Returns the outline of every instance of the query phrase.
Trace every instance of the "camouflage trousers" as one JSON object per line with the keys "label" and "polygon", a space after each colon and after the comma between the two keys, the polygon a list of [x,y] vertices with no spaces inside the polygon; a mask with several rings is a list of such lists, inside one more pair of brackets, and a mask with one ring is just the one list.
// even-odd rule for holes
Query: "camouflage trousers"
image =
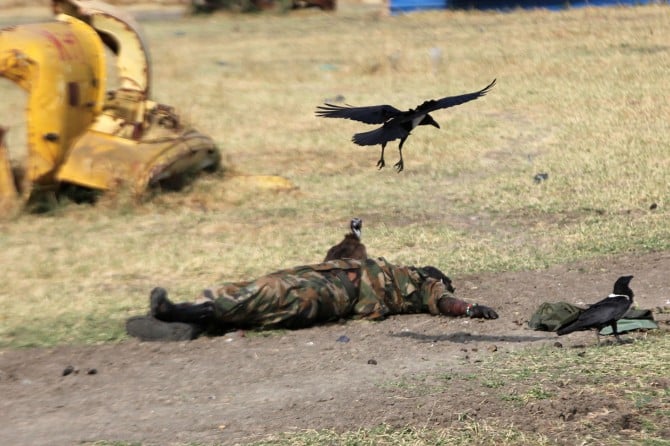
{"label": "camouflage trousers", "polygon": [[325,322],[333,321],[349,316],[357,298],[360,273],[360,263],[353,260],[339,260],[321,264],[305,266],[276,272],[253,281],[224,284],[214,292],[215,313],[217,321],[225,327],[246,328],[256,327],[263,328],[302,328]]}

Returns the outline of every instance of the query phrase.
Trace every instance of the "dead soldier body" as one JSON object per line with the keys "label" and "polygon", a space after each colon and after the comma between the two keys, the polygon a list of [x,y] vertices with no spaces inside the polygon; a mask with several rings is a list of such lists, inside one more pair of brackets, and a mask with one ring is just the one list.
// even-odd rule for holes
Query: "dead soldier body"
{"label": "dead soldier body", "polygon": [[125,326],[129,334],[144,340],[175,340],[192,339],[204,331],[215,335],[229,330],[255,328],[282,328],[297,329],[346,318],[364,318],[376,320],[395,314],[426,313],[440,315],[492,319],[499,317],[491,307],[469,303],[454,297],[450,279],[435,267],[394,266],[383,258],[361,260],[337,260],[278,271],[252,281],[225,284],[216,291],[207,290],[202,294],[206,301],[199,303],[171,303],[164,288],[155,288],[150,294],[150,316],[130,318]]}

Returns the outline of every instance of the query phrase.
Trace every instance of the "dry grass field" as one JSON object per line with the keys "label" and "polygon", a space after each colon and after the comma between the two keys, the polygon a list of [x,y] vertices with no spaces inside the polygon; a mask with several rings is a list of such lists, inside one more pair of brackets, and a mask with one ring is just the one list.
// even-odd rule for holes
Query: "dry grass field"
{"label": "dry grass field", "polygon": [[[152,49],[154,97],[175,107],[217,141],[228,160],[227,167],[241,173],[283,175],[295,184],[295,191],[268,191],[217,176],[202,179],[184,193],[160,195],[139,206],[122,197],[105,197],[96,208],[67,204],[47,215],[26,215],[0,223],[3,272],[0,299],[4,309],[0,345],[19,346],[114,340],[123,337],[119,321],[143,307],[146,291],[158,282],[184,297],[222,279],[238,279],[287,266],[321,260],[326,248],[345,233],[350,216],[361,216],[369,252],[405,263],[433,262],[452,274],[540,268],[576,259],[626,252],[668,249],[670,106],[665,83],[670,60],[668,40],[670,9],[655,7],[586,9],[563,12],[435,12],[383,18],[370,9],[344,8],[336,14],[313,14],[199,17],[143,24]],[[419,128],[405,144],[406,170],[396,175],[391,166],[397,154],[395,142],[387,150],[389,167],[377,172],[378,147],[360,148],[349,141],[352,133],[372,127],[350,121],[317,119],[313,110],[326,99],[341,95],[353,105],[388,103],[401,108],[416,106],[425,99],[478,90],[497,77],[498,83],[489,96],[434,115],[443,128]],[[7,100],[0,123],[20,125],[20,117]],[[9,81],[2,81],[3,96],[24,100]],[[548,172],[549,179],[538,186],[532,179],[537,172]]]}
{"label": "dry grass field", "polygon": [[[363,237],[369,252],[405,264],[437,264],[453,278],[487,277],[516,272],[527,274],[587,261],[591,272],[605,271],[613,258],[667,252],[670,245],[670,98],[667,89],[670,66],[670,9],[665,5],[625,8],[590,8],[558,12],[516,11],[511,13],[443,11],[387,17],[374,6],[345,4],[333,15],[313,11],[241,16],[224,14],[142,22],[152,53],[154,98],[171,105],[215,139],[225,157],[223,172],[202,177],[182,192],[157,194],[138,204],[122,193],[106,195],[94,206],[65,202],[46,214],[25,214],[0,220],[0,360],[16,354],[38,357],[48,348],[105,348],[113,357],[115,344],[128,345],[122,324],[127,317],[145,312],[148,290],[159,284],[180,300],[195,296],[201,289],[224,280],[239,280],[289,266],[320,261],[328,247],[341,239],[352,216],[364,219]],[[386,147],[387,168],[377,171],[378,147],[361,148],[349,141],[353,133],[373,128],[351,121],[316,118],[314,107],[339,96],[352,105],[390,104],[402,109],[416,106],[424,100],[479,90],[497,77],[497,85],[485,98],[432,114],[443,128],[419,127],[404,145],[405,171],[396,174],[397,141]],[[7,81],[0,79],[0,124],[10,127],[12,156],[23,157],[20,110],[25,104],[25,95]],[[527,433],[504,440],[485,425],[470,425],[458,439],[443,437],[444,444],[468,444],[468,439],[512,444],[571,443],[575,438]],[[84,437],[155,444],[228,441],[206,436],[171,437],[163,431],[142,435]],[[349,439],[322,432],[303,441],[308,444],[376,444],[397,434],[382,429]],[[669,415],[667,404],[659,408],[646,435],[617,437],[623,444],[631,438],[651,444],[668,444],[661,427]],[[668,367],[666,334],[641,342],[658,367]],[[274,190],[244,179],[247,174],[282,175],[296,186],[289,190]],[[435,444],[432,430],[408,432],[388,444]],[[653,304],[662,304],[668,290],[658,289]],[[539,172],[549,173],[547,180],[537,184],[532,178]],[[653,397],[668,397],[667,381]],[[371,421],[350,425],[350,430],[376,425]],[[318,427],[347,428],[326,421]],[[501,384],[489,375],[489,389]],[[585,444],[603,444],[602,435]],[[505,424],[503,433],[519,432]],[[466,373],[457,378],[470,383]],[[542,356],[536,361],[560,359]]]}

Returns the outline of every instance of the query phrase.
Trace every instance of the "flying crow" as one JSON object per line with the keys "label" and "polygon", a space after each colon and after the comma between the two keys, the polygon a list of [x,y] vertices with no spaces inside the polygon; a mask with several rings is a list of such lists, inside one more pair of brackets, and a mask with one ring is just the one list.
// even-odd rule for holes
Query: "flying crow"
{"label": "flying crow", "polygon": [[351,218],[350,225],[351,232],[345,235],[344,239],[339,243],[331,247],[328,251],[324,261],[327,261],[346,258],[358,260],[365,260],[367,257],[366,246],[361,242],[362,220],[359,218]]}
{"label": "flying crow", "polygon": [[592,329],[596,329],[597,340],[600,345],[599,334],[601,329],[607,326],[611,326],[617,341],[622,342],[617,331],[617,320],[623,317],[632,305],[634,293],[628,285],[634,276],[621,276],[616,281],[613,288],[613,293],[606,298],[592,305],[580,314],[577,319],[558,328],[557,333],[560,336],[574,332]]}
{"label": "flying crow", "polygon": [[415,109],[401,111],[390,105],[384,105],[357,107],[347,105],[343,106],[328,103],[317,107],[316,115],[321,117],[340,118],[350,119],[369,124],[384,124],[377,129],[368,132],[356,133],[351,140],[360,146],[368,146],[381,144],[381,155],[376,167],[380,169],[385,166],[384,155],[384,149],[388,142],[400,139],[399,148],[400,159],[394,166],[399,173],[404,169],[404,163],[402,155],[402,146],[414,128],[420,125],[432,125],[440,129],[439,125],[429,113],[441,109],[456,106],[476,99],[486,94],[496,83],[495,78],[490,84],[480,91],[455,96],[445,97],[441,99],[425,101]]}

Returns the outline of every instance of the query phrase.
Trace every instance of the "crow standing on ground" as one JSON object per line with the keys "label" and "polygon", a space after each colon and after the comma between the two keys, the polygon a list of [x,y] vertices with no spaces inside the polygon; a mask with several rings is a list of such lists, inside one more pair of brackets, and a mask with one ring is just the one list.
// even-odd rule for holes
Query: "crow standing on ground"
{"label": "crow standing on ground", "polygon": [[621,276],[615,283],[613,289],[613,293],[606,298],[592,305],[580,314],[577,319],[558,328],[557,333],[560,336],[574,332],[592,329],[596,329],[597,340],[600,345],[599,334],[601,329],[607,326],[611,326],[614,334],[619,343],[623,342],[619,336],[617,329],[617,320],[623,317],[632,305],[634,293],[628,285],[634,276]]}
{"label": "crow standing on ground", "polygon": [[496,83],[495,78],[488,86],[479,91],[456,96],[445,97],[441,99],[426,101],[415,109],[411,109],[407,111],[401,111],[390,105],[364,106],[365,107],[341,106],[327,103],[323,106],[317,106],[316,115],[321,117],[340,118],[350,119],[369,124],[384,124],[376,130],[354,134],[352,141],[361,146],[367,146],[381,144],[381,155],[377,165],[379,169],[385,167],[384,150],[387,143],[400,138],[399,149],[400,159],[394,166],[399,173],[404,169],[404,163],[402,155],[402,146],[414,128],[420,125],[432,125],[440,129],[439,125],[428,113],[441,109],[456,106],[479,98],[487,93]]}
{"label": "crow standing on ground", "polygon": [[366,246],[361,242],[362,220],[359,218],[351,218],[350,225],[351,232],[345,235],[344,239],[339,243],[331,247],[328,251],[324,261],[349,258],[349,259],[364,260],[367,258]]}

